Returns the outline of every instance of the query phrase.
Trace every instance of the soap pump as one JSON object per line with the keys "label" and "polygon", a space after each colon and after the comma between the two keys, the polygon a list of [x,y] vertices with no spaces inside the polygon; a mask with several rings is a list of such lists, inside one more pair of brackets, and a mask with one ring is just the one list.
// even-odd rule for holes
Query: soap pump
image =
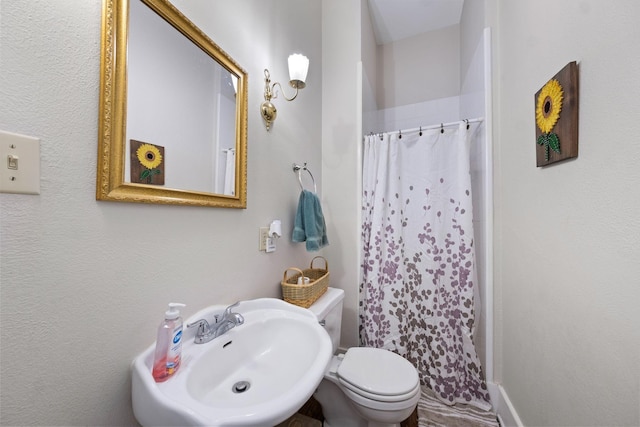
{"label": "soap pump", "polygon": [[164,319],[158,328],[157,338],[152,371],[153,377],[156,382],[162,382],[167,380],[177,371],[180,366],[181,360],[183,323],[178,307],[185,307],[185,304],[179,303],[169,303],[169,308],[165,313]]}

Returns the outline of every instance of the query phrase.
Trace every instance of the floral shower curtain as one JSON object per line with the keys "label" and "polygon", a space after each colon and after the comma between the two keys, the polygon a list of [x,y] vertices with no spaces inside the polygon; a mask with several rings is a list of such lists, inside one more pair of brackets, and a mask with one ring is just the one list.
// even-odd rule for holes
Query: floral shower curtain
{"label": "floral shower curtain", "polygon": [[462,121],[458,127],[399,134],[370,135],[365,138],[363,174],[362,282],[360,286],[360,339],[362,345],[389,349],[405,357],[417,367],[422,382],[447,404],[464,403],[487,409],[491,407],[483,372],[473,343],[474,321],[474,293],[476,282],[469,151],[471,132]]}

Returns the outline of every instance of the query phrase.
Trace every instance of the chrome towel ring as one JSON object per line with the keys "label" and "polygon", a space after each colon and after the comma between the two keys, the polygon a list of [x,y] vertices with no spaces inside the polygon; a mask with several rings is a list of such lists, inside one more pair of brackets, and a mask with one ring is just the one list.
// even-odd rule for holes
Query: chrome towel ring
{"label": "chrome towel ring", "polygon": [[298,174],[298,178],[300,186],[302,190],[305,190],[302,180],[301,172],[302,170],[307,171],[310,176],[312,180],[313,184],[314,193],[317,193],[317,188],[315,180],[311,172],[307,167],[307,163],[305,162],[303,166],[294,163],[293,166],[293,171]]}

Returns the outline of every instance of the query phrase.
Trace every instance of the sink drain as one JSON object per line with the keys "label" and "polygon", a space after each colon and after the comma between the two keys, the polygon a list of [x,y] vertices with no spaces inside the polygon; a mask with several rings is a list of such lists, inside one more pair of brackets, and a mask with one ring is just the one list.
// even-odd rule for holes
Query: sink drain
{"label": "sink drain", "polygon": [[232,386],[232,391],[235,393],[243,393],[249,390],[251,384],[247,381],[239,381]]}

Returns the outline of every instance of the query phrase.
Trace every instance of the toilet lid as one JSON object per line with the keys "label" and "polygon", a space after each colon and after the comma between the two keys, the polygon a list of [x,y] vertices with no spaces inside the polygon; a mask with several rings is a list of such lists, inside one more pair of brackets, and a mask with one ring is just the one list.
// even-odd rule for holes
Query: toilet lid
{"label": "toilet lid", "polygon": [[362,390],[364,395],[387,396],[397,396],[413,394],[419,385],[419,379],[417,371],[411,363],[402,357],[388,350],[373,348],[354,347],[347,351],[337,370],[338,377],[347,387],[355,392]]}

